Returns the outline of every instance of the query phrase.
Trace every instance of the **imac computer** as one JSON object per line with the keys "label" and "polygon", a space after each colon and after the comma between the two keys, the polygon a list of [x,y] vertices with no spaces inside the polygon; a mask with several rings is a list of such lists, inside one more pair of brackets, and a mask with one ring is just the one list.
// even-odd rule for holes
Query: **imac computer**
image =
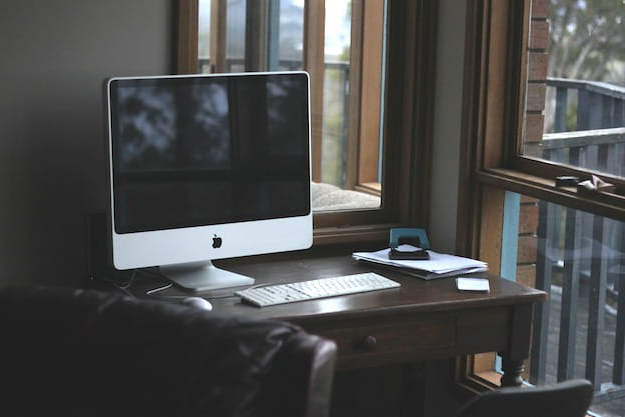
{"label": "imac computer", "polygon": [[109,184],[108,214],[113,265],[119,270],[158,266],[163,276],[183,288],[196,291],[250,285],[255,281],[251,278],[216,268],[211,260],[309,248],[312,243],[309,80],[306,72],[277,72],[273,73],[253,73],[111,78],[104,83],[107,124]]}

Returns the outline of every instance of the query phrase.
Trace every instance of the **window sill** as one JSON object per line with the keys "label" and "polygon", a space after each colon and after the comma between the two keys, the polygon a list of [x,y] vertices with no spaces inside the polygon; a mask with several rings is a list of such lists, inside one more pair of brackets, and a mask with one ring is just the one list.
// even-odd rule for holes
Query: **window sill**
{"label": "window sill", "polygon": [[377,182],[371,182],[367,183],[364,183],[358,184],[353,188],[357,191],[358,191],[379,197],[381,197],[381,183]]}
{"label": "window sill", "polygon": [[359,189],[353,190],[345,190],[335,185],[324,183],[317,183],[313,182],[311,185],[311,198],[313,211],[317,212],[349,210],[378,209],[382,203],[379,195],[377,196]]}
{"label": "window sill", "polygon": [[620,199],[607,199],[600,195],[596,196],[585,194],[581,195],[577,192],[575,187],[555,187],[555,179],[546,178],[519,172],[513,170],[497,168],[498,169],[489,169],[478,172],[477,177],[479,182],[555,203],[560,205],[619,220],[625,219],[625,206]]}

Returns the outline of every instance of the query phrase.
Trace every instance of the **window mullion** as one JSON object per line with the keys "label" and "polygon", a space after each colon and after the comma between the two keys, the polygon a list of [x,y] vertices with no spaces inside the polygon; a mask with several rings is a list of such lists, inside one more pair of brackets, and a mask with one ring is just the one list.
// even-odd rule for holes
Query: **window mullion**
{"label": "window mullion", "polygon": [[245,54],[244,63],[245,71],[261,71],[265,69],[265,50],[267,34],[265,22],[266,20],[267,0],[246,0],[245,31]]}
{"label": "window mullion", "polygon": [[187,73],[198,73],[198,51],[198,0],[179,0],[177,4],[177,43],[176,66],[177,72],[182,74]]}
{"label": "window mullion", "polygon": [[380,155],[380,131],[381,103],[383,76],[382,70],[384,55],[384,16],[385,0],[372,0],[365,2],[364,13],[361,23],[368,31],[362,31],[363,37],[361,51],[362,68],[361,73],[360,126],[358,160],[358,171],[356,183],[361,186],[368,183],[380,183],[378,166]]}
{"label": "window mullion", "polygon": [[322,127],[323,125],[323,89],[324,67],[325,23],[325,0],[305,0],[304,23],[304,45],[303,68],[310,74],[311,116],[312,179],[316,182],[321,182]]}
{"label": "window mullion", "polygon": [[226,72],[226,40],[227,18],[227,0],[211,0],[210,21],[211,21],[210,30],[210,73],[221,73]]}
{"label": "window mullion", "polygon": [[353,189],[358,182],[357,174],[358,170],[358,166],[359,140],[361,136],[360,122],[362,117],[361,112],[366,106],[361,103],[362,74],[363,66],[363,23],[364,9],[365,5],[363,0],[352,0],[351,7],[351,32],[349,72],[349,94],[347,114],[348,115],[347,140],[347,151],[345,179],[344,187],[347,189]]}

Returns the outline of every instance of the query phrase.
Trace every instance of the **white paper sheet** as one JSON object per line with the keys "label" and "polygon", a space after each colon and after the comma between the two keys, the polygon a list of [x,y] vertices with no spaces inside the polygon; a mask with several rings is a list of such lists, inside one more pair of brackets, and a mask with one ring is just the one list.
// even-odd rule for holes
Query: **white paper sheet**
{"label": "white paper sheet", "polygon": [[[463,271],[469,269],[475,268],[482,271],[487,270],[488,266],[485,262],[468,258],[447,254],[438,253],[429,249],[430,260],[392,260],[388,257],[390,250],[388,248],[375,252],[357,252],[353,253],[353,258],[402,268],[413,269],[431,272],[439,274],[444,274],[456,271]],[[402,245],[398,248],[403,250],[418,249],[409,245]]]}

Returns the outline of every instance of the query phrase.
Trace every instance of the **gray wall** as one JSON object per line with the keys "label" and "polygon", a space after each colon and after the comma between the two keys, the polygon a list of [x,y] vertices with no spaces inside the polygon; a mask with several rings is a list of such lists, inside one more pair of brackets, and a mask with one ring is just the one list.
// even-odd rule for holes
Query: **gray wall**
{"label": "gray wall", "polygon": [[428,235],[434,248],[439,251],[454,253],[455,247],[459,178],[459,147],[461,131],[461,120],[463,87],[464,35],[466,3],[455,0],[438,0],[439,18],[437,57],[437,68],[435,94],[433,141],[433,154],[430,211],[430,217],[428,225]]}
{"label": "gray wall", "polygon": [[1,0],[0,8],[0,286],[12,283],[50,283],[64,285],[78,285],[86,272],[86,215],[91,211],[105,208],[105,177],[101,87],[103,79],[109,76],[167,74],[172,72],[173,0]]}

